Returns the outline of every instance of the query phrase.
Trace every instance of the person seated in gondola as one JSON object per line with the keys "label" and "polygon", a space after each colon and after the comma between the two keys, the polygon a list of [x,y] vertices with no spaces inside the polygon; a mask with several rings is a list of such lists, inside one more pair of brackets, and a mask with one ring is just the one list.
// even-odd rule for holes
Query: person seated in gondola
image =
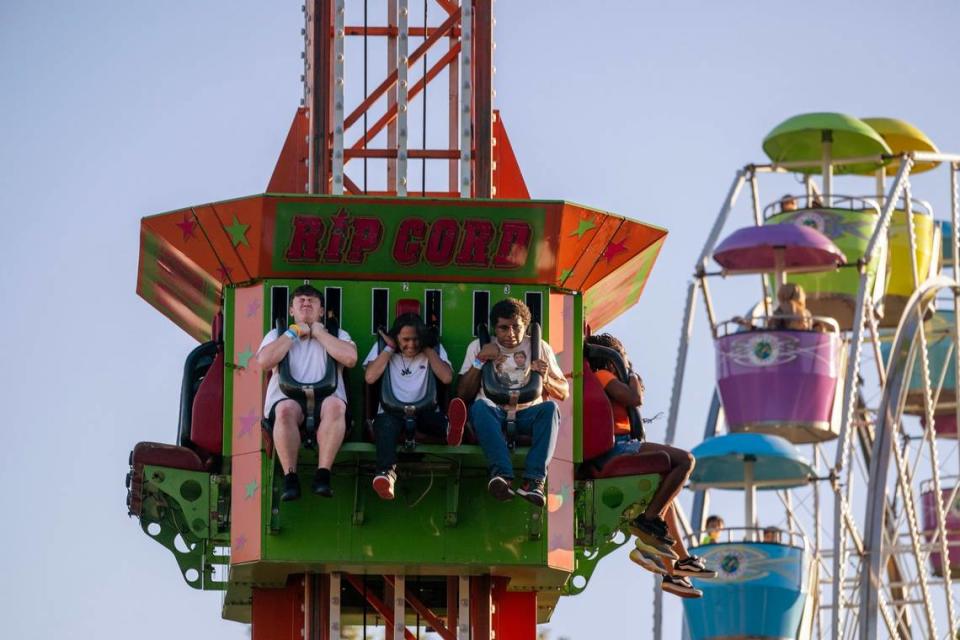
{"label": "person seated in gondola", "polygon": [[[286,331],[270,330],[263,339],[256,356],[256,362],[263,371],[274,369],[268,385],[263,411],[284,473],[281,500],[294,500],[300,497],[299,477],[296,473],[302,426],[316,424],[316,440],[318,452],[318,466],[312,485],[313,492],[324,497],[332,497],[331,468],[345,435],[346,395],[342,373],[343,367],[353,367],[357,361],[357,349],[349,334],[340,328],[335,336],[329,332],[324,323],[324,295],[310,284],[304,284],[294,290],[289,311],[295,320]],[[301,398],[292,398],[282,388],[285,383],[281,380],[287,373],[295,381],[320,381],[330,378],[331,393],[322,398],[317,407],[311,395],[307,403]],[[330,365],[336,367],[335,380],[329,369]]]}
{"label": "person seated in gondola", "polygon": [[[396,318],[389,332],[379,331],[384,345],[381,351],[379,341],[374,344],[363,363],[365,381],[369,386],[388,376],[391,399],[387,406],[381,403],[373,423],[376,442],[377,472],[373,480],[373,487],[381,499],[392,500],[395,496],[397,441],[405,426],[404,403],[412,410],[419,404],[423,405],[415,415],[417,429],[427,434],[445,438],[448,445],[457,446],[461,443],[466,416],[466,406],[460,398],[453,398],[448,408],[449,422],[436,403],[435,387],[429,384],[431,376],[443,384],[450,384],[454,375],[446,351],[417,313],[403,313]],[[399,405],[391,408],[390,403]]]}
{"label": "person seated in gondola", "polygon": [[794,283],[785,283],[779,287],[777,293],[778,305],[774,310],[771,318],[767,325],[770,330],[797,330],[806,331],[814,329],[811,312],[806,308],[806,297],[802,286]]}
{"label": "person seated in gondola", "polygon": [[764,528],[762,538],[763,543],[777,544],[782,544],[782,531],[778,528],[774,526],[769,526]]}
{"label": "person seated in gondola", "polygon": [[[494,335],[490,341],[482,345],[478,337],[467,346],[456,394],[465,401],[472,402],[469,412],[471,423],[489,464],[488,492],[496,499],[506,501],[517,495],[542,508],[546,501],[544,490],[547,467],[553,455],[559,428],[559,406],[551,400],[564,400],[568,394],[568,384],[549,344],[537,338],[536,346],[526,331],[531,324],[531,312],[524,302],[509,297],[494,304],[489,314]],[[515,492],[512,485],[514,474],[507,440],[503,432],[505,426],[516,430],[517,434],[531,437],[532,442],[526,458],[522,484]]]}
{"label": "person seated in gondola", "polygon": [[[587,345],[596,345],[618,353],[626,366],[628,379],[626,383],[619,379],[616,366],[608,357],[592,352],[588,356],[588,364],[603,386],[612,406],[614,418],[614,447],[592,463],[602,465],[614,457],[642,452],[664,451],[670,459],[671,466],[651,500],[646,510],[630,523],[630,530],[641,542],[631,554],[631,559],[644,568],[664,575],[662,587],[665,591],[686,597],[699,597],[700,593],[688,581],[689,576],[705,578],[716,577],[716,572],[707,569],[701,558],[690,555],[687,551],[678,528],[672,507],[673,501],[682,489],[693,469],[694,459],[688,451],[666,445],[647,442],[642,437],[633,438],[627,409],[642,406],[644,388],[642,380],[631,368],[622,341],[609,334],[589,335],[586,340]],[[650,549],[676,562],[666,565],[646,549]]]}
{"label": "person seated in gondola", "polygon": [[785,194],[780,200],[779,203],[781,212],[785,212],[796,211],[798,208],[797,201],[795,197],[789,194]]}
{"label": "person seated in gondola", "polygon": [[725,527],[725,523],[722,517],[718,515],[710,515],[705,522],[706,529],[701,539],[700,544],[702,545],[719,543],[721,533]]}

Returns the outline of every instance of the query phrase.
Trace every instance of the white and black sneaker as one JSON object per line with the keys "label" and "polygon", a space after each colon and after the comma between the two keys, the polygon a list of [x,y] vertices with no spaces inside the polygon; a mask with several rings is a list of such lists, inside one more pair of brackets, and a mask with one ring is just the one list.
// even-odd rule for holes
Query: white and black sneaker
{"label": "white and black sneaker", "polygon": [[648,551],[635,548],[630,552],[629,557],[631,561],[650,572],[656,574],[663,576],[669,575],[664,564],[659,555]]}
{"label": "white and black sneaker", "polygon": [[513,498],[515,493],[511,485],[513,479],[497,475],[490,478],[487,488],[489,494],[499,501],[507,501]]}
{"label": "white and black sneaker", "polygon": [[707,568],[702,558],[695,556],[690,556],[684,559],[678,560],[674,565],[674,575],[686,577],[693,577],[701,579],[711,579],[717,577],[718,572]]}
{"label": "white and black sneaker", "polygon": [[693,586],[688,577],[679,576],[668,576],[662,578],[661,589],[665,592],[684,598],[702,598],[703,592]]}
{"label": "white and black sneaker", "polygon": [[535,506],[542,508],[546,502],[546,498],[544,490],[544,480],[524,479],[521,487],[515,493]]}

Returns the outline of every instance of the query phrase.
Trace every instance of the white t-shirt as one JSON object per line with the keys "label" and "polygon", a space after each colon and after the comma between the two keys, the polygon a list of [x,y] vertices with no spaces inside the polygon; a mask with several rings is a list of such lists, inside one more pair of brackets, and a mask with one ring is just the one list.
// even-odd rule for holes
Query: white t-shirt
{"label": "white t-shirt", "polygon": [[[507,349],[494,340],[493,341],[500,349],[501,355],[507,356],[503,362],[495,365],[497,376],[505,387],[512,389],[520,388],[528,381],[530,373],[530,337],[525,337],[517,347]],[[540,347],[540,358],[548,362],[548,371],[559,379],[563,379],[564,375],[549,344],[541,340]],[[468,345],[464,361],[459,373],[463,375],[470,370],[481,349],[478,338]],[[495,406],[493,402],[486,397],[481,384],[477,398]],[[524,408],[542,402],[542,397],[537,397],[531,402],[519,405],[518,408]]]}
{"label": "white t-shirt", "polygon": [[[432,374],[427,356],[422,352],[410,359],[406,358],[396,351],[392,355],[388,364],[390,369],[392,388],[395,396],[399,402],[414,402],[422,398],[426,391],[428,380],[427,376]],[[379,356],[379,346],[376,341],[363,362],[364,368]],[[436,351],[441,360],[449,365],[450,361],[446,352],[442,345],[438,345]],[[381,407],[377,412],[383,412]]]}
{"label": "white t-shirt", "polygon": [[[326,372],[327,352],[317,340],[310,338],[295,340],[289,351],[290,372],[294,379],[304,383],[309,383],[321,380]],[[287,397],[281,390],[279,386],[279,376],[275,368],[274,374],[270,378],[267,389],[264,405],[264,417],[268,416],[270,410],[275,403]],[[337,387],[333,395],[346,402],[346,396],[342,374],[343,367],[338,362],[337,369]],[[259,350],[278,339],[277,329],[272,329],[263,339]],[[352,339],[346,331],[340,328],[337,337],[352,344]],[[288,336],[282,339],[289,340]]]}

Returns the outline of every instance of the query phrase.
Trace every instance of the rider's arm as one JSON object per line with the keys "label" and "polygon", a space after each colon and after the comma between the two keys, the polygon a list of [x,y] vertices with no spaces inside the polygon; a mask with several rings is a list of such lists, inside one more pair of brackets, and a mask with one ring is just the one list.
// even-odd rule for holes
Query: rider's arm
{"label": "rider's arm", "polygon": [[430,347],[425,347],[423,351],[430,365],[430,367],[437,379],[444,384],[449,384],[452,380],[453,374],[451,365],[442,359],[436,350]]}
{"label": "rider's arm", "polygon": [[[463,364],[460,370],[457,388],[457,396],[468,402],[472,401],[477,395],[480,389],[482,363],[485,361],[482,348],[480,349],[479,340],[475,340],[468,345]],[[493,343],[488,343],[484,348],[491,346]],[[493,349],[499,350],[495,345]]]}
{"label": "rider's arm", "polygon": [[[262,371],[267,371],[275,367],[286,356],[293,344],[295,338],[285,331],[270,342],[262,345],[257,354],[255,361]],[[301,325],[300,330],[302,334],[305,331],[309,336],[309,328],[305,329]],[[291,328],[289,332],[295,332]]]}
{"label": "rider's arm", "polygon": [[625,384],[614,376],[611,376],[604,386],[605,393],[615,402],[624,406],[635,407],[641,406],[643,401],[643,387],[642,382],[636,374],[630,375],[630,384]]}
{"label": "rider's arm", "polygon": [[[375,358],[370,359],[369,354],[365,367],[364,379],[367,384],[372,384],[378,381],[381,377],[386,369],[393,354],[393,348],[386,344],[384,350],[379,352]],[[375,344],[373,349],[378,348]]]}
{"label": "rider's arm", "polygon": [[350,368],[356,365],[358,358],[356,345],[350,341],[344,340],[330,334],[322,323],[318,322],[311,327],[312,334],[312,338],[317,340],[330,356],[339,363],[348,368]]}
{"label": "rider's arm", "polygon": [[547,343],[541,341],[541,358],[547,362],[547,368],[546,373],[543,378],[544,387],[548,395],[561,401],[566,399],[569,394],[569,387],[568,382],[561,369],[552,350]]}

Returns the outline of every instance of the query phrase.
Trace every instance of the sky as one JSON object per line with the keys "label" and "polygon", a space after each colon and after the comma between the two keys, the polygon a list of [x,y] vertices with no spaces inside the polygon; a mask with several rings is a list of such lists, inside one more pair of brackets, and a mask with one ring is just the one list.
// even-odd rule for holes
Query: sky
{"label": "sky", "polygon": [[[184,584],[168,551],[147,538],[126,514],[123,483],[129,451],[138,440],[173,441],[182,361],[193,345],[186,335],[135,295],[139,219],[154,212],[263,192],[301,95],[300,1],[176,1],[160,3],[4,0],[0,5],[0,208],[7,244],[0,259],[0,294],[9,302],[0,319],[8,365],[0,371],[0,387],[10,418],[0,455],[1,548],[6,549],[0,601],[0,628],[6,638],[245,638],[245,627],[219,619],[219,594],[195,592]],[[621,336],[646,379],[648,416],[668,409],[686,283],[735,171],[748,162],[762,162],[761,140],[776,124],[794,114],[818,110],[903,118],[922,128],[944,151],[960,152],[960,125],[957,120],[960,5],[954,2],[779,2],[500,0],[496,5],[496,98],[532,196],[572,200],[664,227],[671,231],[640,304],[608,328]],[[649,637],[653,579],[626,560],[625,550],[602,561],[585,595],[561,600],[549,628],[552,638]],[[700,440],[713,381],[712,354],[700,313],[676,442],[690,448]],[[725,284],[717,303],[728,316],[743,309],[757,289]],[[797,186],[788,176],[760,184],[764,203]],[[681,608],[668,599],[665,638],[679,637]],[[741,205],[730,228],[749,224],[748,210]],[[665,419],[647,429],[652,440],[662,435]],[[847,184],[857,192],[869,192],[873,183]],[[942,218],[946,201],[930,198]]]}

